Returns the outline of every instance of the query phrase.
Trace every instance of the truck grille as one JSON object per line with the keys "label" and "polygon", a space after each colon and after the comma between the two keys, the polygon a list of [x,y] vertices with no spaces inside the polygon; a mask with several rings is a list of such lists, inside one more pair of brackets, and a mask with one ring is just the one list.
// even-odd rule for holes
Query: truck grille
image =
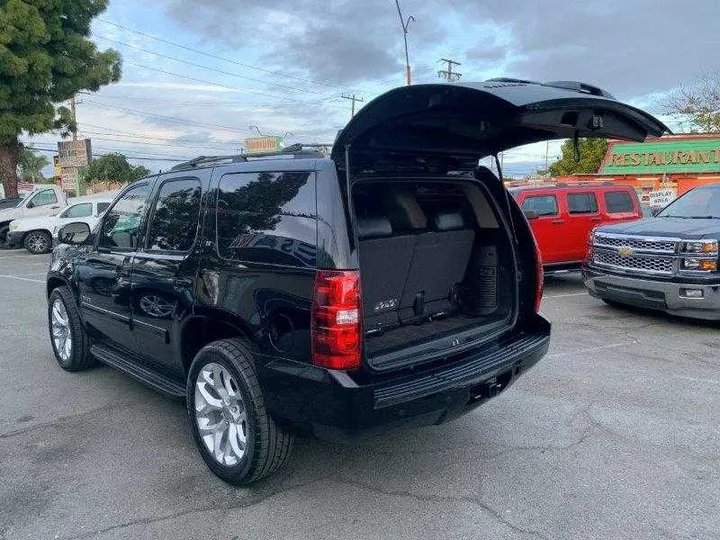
{"label": "truck grille", "polygon": [[602,247],[617,248],[624,247],[628,247],[638,251],[661,253],[674,254],[676,249],[676,241],[673,239],[656,239],[626,236],[611,235],[600,233],[596,233],[595,238],[595,247]]}
{"label": "truck grille", "polygon": [[673,274],[674,258],[654,257],[630,256],[623,256],[616,252],[601,250],[596,250],[593,254],[593,263],[600,265],[618,269],[668,275]]}

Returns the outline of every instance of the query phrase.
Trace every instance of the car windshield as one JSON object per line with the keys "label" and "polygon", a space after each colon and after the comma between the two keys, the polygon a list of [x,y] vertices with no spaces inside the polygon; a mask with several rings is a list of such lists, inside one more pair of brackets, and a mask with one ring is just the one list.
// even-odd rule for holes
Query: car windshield
{"label": "car windshield", "polygon": [[715,218],[720,219],[720,184],[711,186],[693,189],[669,205],[658,214],[658,217],[673,218],[698,219],[708,219]]}

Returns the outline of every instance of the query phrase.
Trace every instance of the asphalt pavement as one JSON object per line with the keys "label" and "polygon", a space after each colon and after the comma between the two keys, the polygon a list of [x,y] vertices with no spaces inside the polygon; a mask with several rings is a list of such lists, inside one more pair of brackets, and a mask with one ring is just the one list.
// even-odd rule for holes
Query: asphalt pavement
{"label": "asphalt pavement", "polygon": [[288,467],[252,489],[232,488],[210,474],[193,445],[182,403],[169,400],[105,366],[78,374],[68,374],[55,365],[48,338],[44,282],[49,256],[33,257],[23,251],[2,251],[0,261],[0,540],[19,539],[207,538],[212,540],[350,538],[605,539],[720,538],[720,326],[610,307],[586,295],[577,274],[547,279],[543,310],[554,322],[552,346],[548,356],[509,390],[471,414],[447,425],[392,433],[357,445],[343,446],[299,438]]}

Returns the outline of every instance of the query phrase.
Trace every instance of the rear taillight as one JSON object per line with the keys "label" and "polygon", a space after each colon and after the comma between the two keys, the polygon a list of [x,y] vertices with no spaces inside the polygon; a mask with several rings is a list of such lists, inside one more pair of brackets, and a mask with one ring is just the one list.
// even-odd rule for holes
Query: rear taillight
{"label": "rear taillight", "polygon": [[534,307],[535,313],[539,313],[542,301],[544,289],[544,276],[542,256],[537,243],[535,241],[536,263],[536,287]]}
{"label": "rear taillight", "polygon": [[362,331],[359,271],[318,270],[316,274],[312,308],[312,360],[315,365],[331,369],[350,370],[359,368],[361,364]]}

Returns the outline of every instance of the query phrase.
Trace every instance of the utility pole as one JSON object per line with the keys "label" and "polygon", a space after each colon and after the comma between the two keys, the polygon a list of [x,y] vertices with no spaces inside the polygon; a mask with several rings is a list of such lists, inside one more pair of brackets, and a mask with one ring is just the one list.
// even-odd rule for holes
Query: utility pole
{"label": "utility pole", "polygon": [[399,2],[399,0],[395,0],[396,5],[397,9],[403,32],[405,53],[406,65],[406,82],[409,87],[411,84],[411,70],[409,62],[408,44],[407,39],[408,30],[410,22],[416,20],[412,15],[405,19],[402,14]]}
{"label": "utility pole", "polygon": [[546,141],[545,164],[545,169],[547,175],[548,168],[549,150],[549,141],[550,140]]}
{"label": "utility pole", "polygon": [[352,110],[351,117],[354,117],[355,113],[355,105],[356,101],[359,102],[364,102],[363,98],[359,98],[354,94],[351,96],[343,94],[342,93],[341,97],[352,101]]}
{"label": "utility pole", "polygon": [[456,71],[453,71],[453,66],[460,66],[461,64],[453,60],[449,59],[442,58],[441,61],[447,63],[447,69],[438,71],[438,76],[441,78],[445,78],[448,83],[457,82],[461,78],[462,74]]}
{"label": "utility pole", "polygon": [[75,128],[72,132],[74,142],[75,141],[77,141],[77,127],[76,104],[76,99],[74,95],[73,96],[70,101],[70,105],[73,123],[75,124]]}

